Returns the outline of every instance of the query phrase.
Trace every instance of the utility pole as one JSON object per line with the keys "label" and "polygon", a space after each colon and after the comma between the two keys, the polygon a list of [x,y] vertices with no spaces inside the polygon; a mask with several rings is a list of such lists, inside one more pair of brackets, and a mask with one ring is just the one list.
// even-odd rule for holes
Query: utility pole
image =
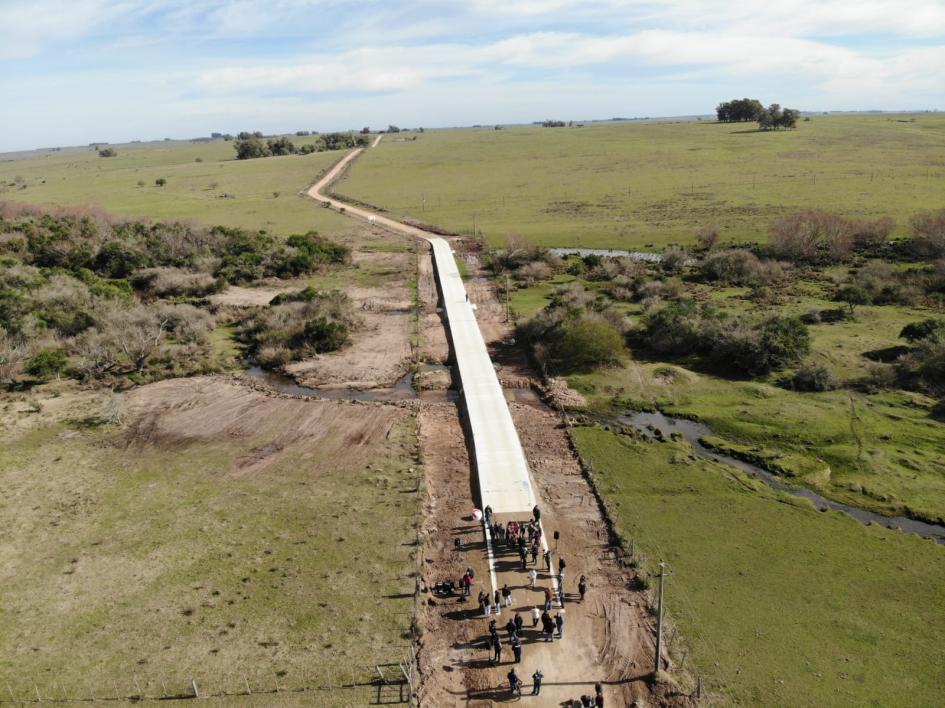
{"label": "utility pole", "polygon": [[660,568],[659,579],[658,604],[657,624],[656,645],[656,650],[654,668],[654,677],[659,673],[661,666],[662,634],[663,612],[664,582],[664,578],[669,574],[665,573],[665,563],[661,561],[659,564]]}
{"label": "utility pole", "polygon": [[506,272],[506,322],[510,322],[510,278],[508,272]]}

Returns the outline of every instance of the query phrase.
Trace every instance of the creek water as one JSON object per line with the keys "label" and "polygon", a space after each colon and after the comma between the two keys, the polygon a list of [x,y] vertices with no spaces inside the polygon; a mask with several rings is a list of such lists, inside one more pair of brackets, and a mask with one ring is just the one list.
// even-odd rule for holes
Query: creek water
{"label": "creek water", "polygon": [[642,412],[627,416],[616,416],[616,421],[634,428],[647,437],[655,439],[661,437],[668,438],[676,432],[691,445],[695,453],[702,457],[733,466],[754,476],[773,489],[808,499],[820,510],[830,509],[843,512],[866,524],[872,523],[935,539],[938,543],[945,544],[945,526],[928,523],[900,516],[888,517],[860,508],[840,503],[826,498],[806,488],[788,484],[772,473],[748,462],[714,451],[702,444],[701,438],[714,435],[712,430],[704,424],[686,419],[670,417],[658,412],[652,413]]}
{"label": "creek water", "polygon": [[[246,375],[264,383],[269,387],[281,393],[294,396],[318,398],[328,400],[354,400],[370,402],[394,402],[410,400],[419,400],[429,403],[439,403],[456,402],[460,397],[459,391],[452,389],[436,389],[416,391],[413,386],[415,373],[409,372],[395,383],[394,387],[359,390],[345,387],[318,388],[302,386],[289,376],[255,366],[244,370]],[[531,405],[541,405],[541,399],[534,390],[524,389],[505,389],[506,398],[515,402]],[[440,371],[450,372],[450,366],[438,364],[422,364],[417,371],[424,373]]]}
{"label": "creek water", "polygon": [[663,257],[656,253],[610,249],[578,248],[550,248],[549,251],[562,257],[575,254],[583,258],[590,255],[595,255],[603,257],[625,257],[634,260],[653,262],[661,262]]}

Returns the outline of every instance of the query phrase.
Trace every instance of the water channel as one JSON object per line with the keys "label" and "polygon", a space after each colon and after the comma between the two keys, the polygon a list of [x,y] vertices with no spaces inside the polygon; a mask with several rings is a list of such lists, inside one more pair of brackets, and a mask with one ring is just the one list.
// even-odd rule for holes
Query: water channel
{"label": "water channel", "polygon": [[[307,397],[329,400],[351,400],[388,403],[411,400],[418,400],[430,403],[456,403],[460,396],[456,389],[431,389],[418,391],[413,388],[415,372],[409,372],[395,383],[392,388],[378,388],[361,390],[347,387],[325,387],[319,388],[302,386],[288,375],[254,366],[245,370],[245,375],[263,383],[277,392],[292,396]],[[541,405],[541,398],[533,389],[505,389],[506,398],[511,401],[531,405]],[[417,371],[421,373],[443,371],[450,372],[450,366],[438,364],[422,364]]]}
{"label": "water channel", "polygon": [[938,543],[945,544],[945,526],[928,523],[900,516],[889,517],[856,507],[830,500],[806,488],[788,484],[770,472],[745,461],[712,450],[702,444],[701,438],[714,435],[711,429],[704,424],[686,419],[670,417],[658,412],[654,413],[641,412],[626,416],[617,416],[615,420],[624,425],[632,427],[647,437],[657,439],[661,437],[669,439],[673,433],[677,433],[692,446],[695,453],[701,457],[733,466],[761,480],[768,486],[776,490],[808,499],[820,510],[830,509],[843,512],[866,524],[872,523],[935,539]]}

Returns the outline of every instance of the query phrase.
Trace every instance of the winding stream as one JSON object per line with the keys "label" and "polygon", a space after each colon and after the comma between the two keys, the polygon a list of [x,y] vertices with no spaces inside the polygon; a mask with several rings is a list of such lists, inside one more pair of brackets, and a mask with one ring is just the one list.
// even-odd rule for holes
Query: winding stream
{"label": "winding stream", "polygon": [[866,524],[876,524],[933,539],[945,545],[945,526],[928,523],[900,516],[888,517],[860,508],[830,500],[807,488],[787,484],[770,472],[745,461],[712,450],[701,443],[700,438],[713,435],[712,430],[704,424],[686,419],[668,417],[659,412],[653,413],[640,412],[629,416],[617,416],[615,420],[637,430],[648,438],[657,439],[661,437],[668,438],[676,432],[691,445],[695,453],[701,457],[733,466],[754,476],[773,489],[808,499],[820,510],[830,509],[843,512]]}

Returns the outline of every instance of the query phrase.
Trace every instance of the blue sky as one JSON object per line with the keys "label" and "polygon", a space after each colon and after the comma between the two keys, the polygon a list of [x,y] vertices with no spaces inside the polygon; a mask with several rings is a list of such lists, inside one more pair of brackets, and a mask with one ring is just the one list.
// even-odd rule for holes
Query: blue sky
{"label": "blue sky", "polygon": [[0,0],[0,150],[138,139],[181,138],[247,129],[280,132],[402,125],[427,127],[531,121],[548,117],[576,119],[709,113],[720,100],[749,96],[806,110],[945,109],[945,0],[713,0],[463,0],[53,0]]}

